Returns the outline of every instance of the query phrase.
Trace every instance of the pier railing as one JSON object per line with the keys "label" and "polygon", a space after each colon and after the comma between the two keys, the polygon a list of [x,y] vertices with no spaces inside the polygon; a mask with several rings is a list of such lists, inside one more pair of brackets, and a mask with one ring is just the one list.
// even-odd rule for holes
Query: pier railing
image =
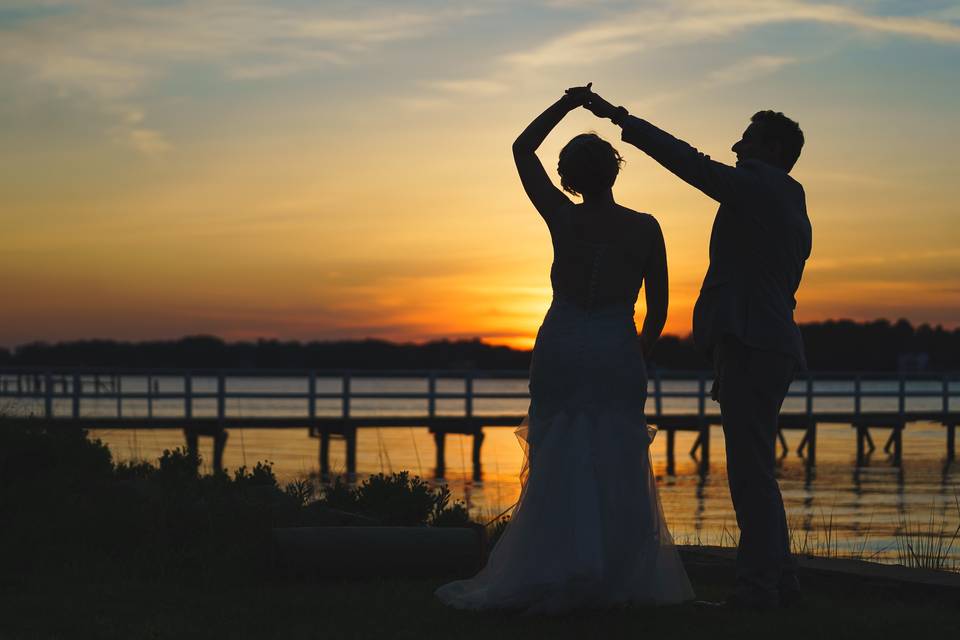
{"label": "pier railing", "polygon": [[[348,469],[354,464],[356,429],[366,427],[427,426],[437,439],[438,463],[441,459],[445,433],[473,434],[477,465],[483,426],[517,425],[525,413],[527,371],[443,370],[338,370],[51,368],[0,368],[0,424],[25,421],[58,424],[77,423],[90,428],[184,428],[189,445],[196,446],[196,435],[210,435],[225,444],[227,428],[308,428],[311,434],[321,438],[321,467],[328,453],[330,435],[341,436],[347,441]],[[814,464],[817,423],[847,423],[856,429],[858,462],[873,446],[870,428],[890,428],[890,437],[885,447],[898,463],[902,452],[902,431],[909,422],[939,422],[947,428],[947,458],[953,459],[960,401],[960,373],[803,372],[794,380],[781,412],[780,429],[802,429],[805,433],[799,449]],[[647,418],[667,435],[668,459],[672,462],[675,431],[686,430],[700,433],[692,452],[708,463],[710,426],[720,424],[719,407],[709,399],[712,377],[710,372],[651,370],[648,387]],[[257,404],[294,403],[294,408],[249,410]],[[282,388],[262,389],[279,380],[286,381]]]}
{"label": "pier railing", "polygon": [[[330,417],[317,415],[317,401],[338,400],[340,418],[351,418],[355,400],[424,400],[424,417],[438,417],[438,401],[462,400],[461,417],[476,417],[476,400],[528,400],[528,391],[476,390],[477,381],[502,380],[526,382],[528,372],[517,370],[290,370],[242,369],[216,370],[71,368],[46,369],[28,368],[0,368],[0,398],[42,401],[42,409],[33,415],[50,419],[75,419],[104,417],[102,400],[115,399],[113,417],[130,419],[143,416],[124,415],[124,402],[139,401],[140,408],[162,401],[182,403],[182,418],[192,418],[195,401],[215,400],[217,418],[228,419],[227,400],[303,400],[303,418]],[[921,415],[929,421],[956,411],[952,403],[960,400],[960,373],[905,373],[809,372],[794,378],[782,413],[817,415],[836,413],[846,417],[879,414]],[[651,372],[648,388],[648,417],[664,416],[680,412],[708,419],[718,411],[709,398],[712,374],[700,371],[656,371]],[[354,381],[390,381],[400,379],[419,381],[426,387],[418,391],[359,391],[354,388]],[[275,390],[238,390],[231,383],[260,379],[284,379],[303,383],[303,391]],[[848,400],[852,407],[848,410],[815,410],[815,401],[824,399]],[[864,406],[864,400],[881,399],[895,400],[895,405],[873,410]],[[83,401],[96,400],[101,411],[96,415],[82,412]],[[691,400],[691,407],[665,409],[664,400]],[[462,390],[438,390],[438,381],[462,382]],[[936,406],[908,407],[911,399],[937,399]],[[686,383],[685,388],[665,388],[664,383]],[[204,381],[204,390],[197,389],[196,381]],[[169,420],[169,412],[154,417]],[[326,382],[326,390],[318,387],[318,381]],[[792,399],[802,399],[800,408]],[[67,410],[62,407],[64,400],[70,404]]]}

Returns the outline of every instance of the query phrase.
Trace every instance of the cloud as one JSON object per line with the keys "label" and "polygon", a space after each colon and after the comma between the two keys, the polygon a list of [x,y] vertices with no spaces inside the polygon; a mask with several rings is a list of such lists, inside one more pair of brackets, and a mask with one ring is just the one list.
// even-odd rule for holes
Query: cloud
{"label": "cloud", "polygon": [[[421,38],[448,23],[477,12],[455,8],[431,11],[398,9],[388,5],[380,8],[358,9],[350,5],[338,12],[323,2],[297,9],[252,2],[223,2],[206,1],[187,3],[139,4],[120,2],[89,2],[79,1],[50,4],[57,11],[39,11],[0,31],[0,64],[14,67],[22,78],[55,89],[60,97],[90,100],[104,113],[118,120],[108,134],[147,155],[156,155],[172,147],[159,130],[142,125],[145,118],[142,95],[154,81],[174,72],[176,65],[210,65],[221,68],[226,78],[249,81],[290,75],[367,59],[391,42]],[[128,120],[128,112],[139,112],[137,127]]]}
{"label": "cloud", "polygon": [[688,43],[711,38],[725,37],[749,28],[771,24],[794,22],[811,22],[847,26],[869,32],[891,34],[945,43],[960,43],[960,27],[951,23],[923,17],[870,15],[848,7],[826,4],[811,4],[789,0],[693,0],[686,3],[667,3],[588,25],[557,37],[530,49],[510,54],[505,58],[508,63],[524,69],[592,64],[617,58],[651,47]]}
{"label": "cloud", "polygon": [[960,43],[960,26],[939,20],[925,17],[897,16],[879,16],[866,14],[847,7],[831,5],[804,5],[794,2],[784,3],[784,15],[781,21],[809,21],[850,26],[866,31],[891,34],[944,43]]}
{"label": "cloud", "polygon": [[227,68],[226,73],[230,78],[241,80],[254,80],[287,76],[293,75],[307,70],[329,66],[348,64],[348,58],[340,53],[329,51],[314,51],[295,55],[292,53],[279,59],[275,59],[265,62],[252,61],[248,63],[233,63]]}
{"label": "cloud", "polygon": [[103,101],[102,106],[105,113],[113,117],[116,122],[108,131],[110,139],[149,157],[160,157],[172,149],[172,145],[161,132],[145,125],[145,112],[139,107],[120,99],[114,100]]}
{"label": "cloud", "polygon": [[[808,22],[848,27],[868,33],[893,35],[948,44],[960,44],[960,26],[934,16],[877,16],[845,6],[807,3],[796,0],[689,0],[685,2],[658,2],[651,6],[626,12],[605,12],[609,17],[589,23],[528,48],[501,56],[487,76],[429,83],[428,87],[441,92],[474,96],[496,95],[500,87],[515,86],[517,79],[550,68],[564,69],[580,66],[593,66],[659,47],[697,43],[705,40],[726,38],[751,28],[774,24]],[[658,102],[695,92],[747,81],[769,74],[798,61],[794,58],[772,55],[756,55],[729,67],[711,72],[700,82],[682,91],[646,98],[643,103]],[[559,11],[570,7],[563,0],[546,4]]]}
{"label": "cloud", "polygon": [[723,86],[748,81],[775,72],[784,66],[796,62],[795,58],[781,56],[762,55],[749,58],[727,67],[709,72],[702,84],[702,88],[711,88],[715,86]]}
{"label": "cloud", "polygon": [[451,100],[440,97],[434,97],[430,96],[422,97],[409,96],[396,98],[394,101],[400,107],[409,111],[418,112],[429,112],[442,110],[453,105]]}
{"label": "cloud", "polygon": [[629,101],[638,110],[644,110],[656,105],[727,86],[746,83],[776,72],[785,66],[797,63],[798,59],[792,57],[761,55],[747,58],[738,61],[731,65],[714,70],[708,73],[698,82],[694,82],[682,90],[666,91],[640,97]]}
{"label": "cloud", "polygon": [[505,92],[508,87],[506,84],[488,79],[468,79],[466,80],[440,81],[430,83],[426,86],[436,89],[440,91],[467,96],[487,96],[496,95]]}
{"label": "cloud", "polygon": [[151,129],[135,127],[123,131],[125,140],[134,148],[145,155],[152,156],[156,156],[161,155],[170,149],[170,145],[160,132]]}
{"label": "cloud", "polygon": [[898,270],[907,264],[919,264],[923,263],[936,265],[949,264],[960,258],[960,249],[930,249],[897,253],[885,252],[876,255],[856,256],[849,256],[837,258],[812,258],[808,261],[807,270],[813,272],[841,271],[846,272],[853,272],[859,268],[875,269],[879,267],[887,267]]}
{"label": "cloud", "polygon": [[[146,112],[144,92],[156,83],[186,65],[219,68],[225,78],[249,82],[369,61],[392,43],[423,38],[455,22],[488,10],[455,6],[446,8],[345,3],[336,8],[327,2],[293,6],[244,0],[227,3],[213,1],[148,3],[48,0],[39,6],[25,3],[17,19],[0,29],[0,64],[14,67],[21,76],[68,98],[92,101],[103,112],[111,115],[132,108]],[[429,94],[405,100],[402,107],[417,110],[439,109],[461,98],[483,98],[502,94],[518,80],[542,69],[594,65],[658,47],[725,38],[757,26],[794,22],[830,24],[875,34],[886,34],[951,44],[960,43],[960,26],[949,21],[949,13],[903,16],[874,15],[857,8],[832,4],[813,4],[791,0],[694,0],[679,2],[662,1],[616,12],[627,3],[590,3],[590,8],[604,16],[528,48],[493,58],[490,73],[476,78],[442,78],[424,84]],[[698,87],[707,88],[773,72],[792,61],[788,59],[762,55],[744,60],[744,66],[708,75]],[[125,127],[125,135],[113,135],[151,156],[172,145],[158,128],[148,126],[146,113],[139,127],[125,125],[121,115],[116,127]],[[557,0],[547,6],[566,13],[569,3]]]}

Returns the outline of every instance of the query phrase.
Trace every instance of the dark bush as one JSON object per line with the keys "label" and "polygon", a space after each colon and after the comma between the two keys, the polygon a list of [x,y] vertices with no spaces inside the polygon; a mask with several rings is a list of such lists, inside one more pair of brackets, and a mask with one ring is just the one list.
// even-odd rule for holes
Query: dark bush
{"label": "dark bush", "polygon": [[200,473],[201,459],[181,449],[164,451],[156,466],[142,462],[113,464],[108,448],[79,429],[46,429],[37,427],[0,429],[0,557],[0,565],[8,570],[87,580],[122,578],[147,579],[248,579],[270,575],[270,530],[275,527],[359,524],[458,526],[469,522],[463,503],[450,503],[450,491],[444,487],[435,490],[419,478],[406,473],[372,476],[355,488],[339,478],[315,499],[313,483],[305,479],[280,487],[269,462],[259,462],[251,469],[240,467],[231,476],[222,472],[206,475]]}
{"label": "dark bush", "polygon": [[372,475],[357,488],[357,507],[363,513],[378,520],[381,525],[412,526],[426,524],[434,509],[436,498],[429,486],[418,477],[410,478],[407,471],[387,476],[383,474]]}
{"label": "dark bush", "polygon": [[337,477],[332,484],[324,489],[320,504],[328,508],[362,517],[362,523],[398,526],[432,525],[437,526],[461,526],[469,523],[466,507],[461,501],[450,505],[450,490],[446,487],[432,489],[430,485],[417,476],[410,477],[409,472],[403,471],[388,476],[384,474],[372,475],[357,487],[352,487]]}

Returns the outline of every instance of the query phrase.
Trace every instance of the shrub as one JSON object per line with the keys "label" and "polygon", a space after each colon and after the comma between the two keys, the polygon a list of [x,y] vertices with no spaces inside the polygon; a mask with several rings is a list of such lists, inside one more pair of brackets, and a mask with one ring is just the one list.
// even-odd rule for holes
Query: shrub
{"label": "shrub", "polygon": [[234,483],[239,486],[279,488],[275,475],[272,469],[272,462],[267,461],[265,462],[257,462],[252,471],[248,472],[246,466],[242,466],[236,469],[234,476]]}
{"label": "shrub", "polygon": [[313,485],[310,480],[304,479],[299,479],[285,485],[284,492],[301,507],[304,507],[310,503],[315,493]]}
{"label": "shrub", "polygon": [[349,524],[374,524],[398,526],[465,526],[470,522],[466,506],[460,501],[450,504],[451,493],[447,487],[431,488],[429,484],[417,476],[410,477],[409,472],[403,471],[388,476],[384,474],[372,475],[356,487],[352,487],[337,476],[332,483],[324,488],[319,504],[324,507],[348,514],[360,516],[361,520],[355,520]]}
{"label": "shrub", "polygon": [[358,524],[458,526],[470,522],[463,502],[451,502],[448,488],[432,489],[426,482],[407,473],[372,476],[355,488],[338,478],[314,501],[314,486],[306,479],[280,487],[270,462],[258,462],[251,470],[244,466],[229,474],[200,475],[201,459],[180,448],[164,451],[156,465],[140,462],[113,464],[108,448],[79,429],[28,428],[0,429],[0,513],[11,515],[0,529],[0,564],[11,570],[88,580],[113,577],[145,579],[255,579],[270,573],[270,536],[273,527]]}
{"label": "shrub", "polygon": [[448,487],[444,486],[435,491],[433,507],[430,517],[430,524],[437,526],[465,526],[471,522],[469,516],[466,506],[462,501],[457,501],[450,505],[451,494]]}
{"label": "shrub", "polygon": [[353,512],[357,510],[358,506],[358,496],[356,490],[343,480],[341,476],[334,477],[334,482],[323,489],[321,503],[326,506],[331,508],[348,512]]}
{"label": "shrub", "polygon": [[426,524],[434,509],[436,498],[429,486],[418,477],[410,478],[408,472],[403,471],[389,476],[382,474],[372,475],[356,489],[357,499],[357,506],[361,512],[376,519],[382,525],[411,526]]}

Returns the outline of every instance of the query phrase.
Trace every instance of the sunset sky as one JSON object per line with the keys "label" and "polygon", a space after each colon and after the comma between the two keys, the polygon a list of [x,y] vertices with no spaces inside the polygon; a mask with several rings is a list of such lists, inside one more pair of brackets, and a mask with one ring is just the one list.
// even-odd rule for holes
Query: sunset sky
{"label": "sunset sky", "polygon": [[[815,245],[798,298],[798,320],[900,318],[957,327],[960,318],[960,2],[858,0],[828,3],[785,0],[564,1],[192,2],[0,1],[0,217],[5,242],[0,253],[0,345],[85,338],[150,339],[205,333],[236,340],[263,337],[306,340],[375,337],[404,341],[472,337],[529,348],[550,299],[548,232],[519,187],[509,145],[528,122],[568,87],[592,81],[597,92],[720,159],[733,163],[731,148],[756,109],[779,109],[800,122],[808,143],[793,174],[806,188]],[[671,279],[670,333],[689,333],[692,306],[707,263],[707,242],[716,204],[622,141],[617,128],[583,110],[570,114],[539,152],[553,178],[559,147],[576,133],[592,129],[613,142],[628,160],[614,190],[619,203],[658,216],[666,238]]]}

